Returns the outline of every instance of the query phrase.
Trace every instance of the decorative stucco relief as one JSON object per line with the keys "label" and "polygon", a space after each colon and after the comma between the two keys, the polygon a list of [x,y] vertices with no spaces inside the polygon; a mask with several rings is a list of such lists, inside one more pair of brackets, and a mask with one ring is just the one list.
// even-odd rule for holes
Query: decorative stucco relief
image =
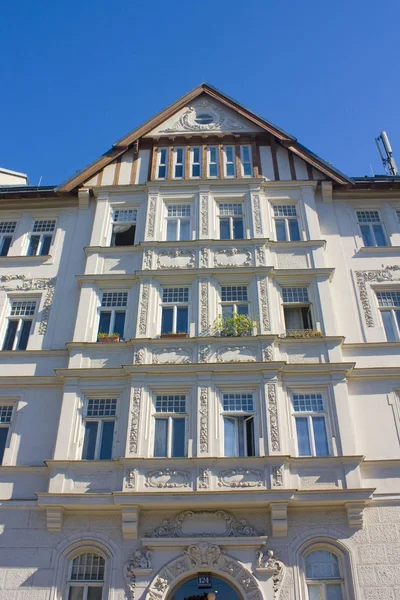
{"label": "decorative stucco relief", "polygon": [[202,333],[206,333],[209,327],[208,312],[209,314],[208,307],[208,294],[209,284],[207,279],[201,279],[200,284],[200,328]]}
{"label": "decorative stucco relief", "polygon": [[188,364],[192,362],[192,350],[184,348],[178,347],[180,348],[173,347],[175,348],[165,348],[154,350],[152,356],[152,360],[153,364]]}
{"label": "decorative stucco relief", "polygon": [[252,256],[251,251],[247,248],[228,248],[216,251],[214,255],[214,266],[219,267],[246,267],[252,265]]}
{"label": "decorative stucco relief", "polygon": [[135,600],[136,580],[136,575],[139,575],[144,572],[149,573],[152,569],[151,559],[152,551],[148,549],[141,550],[136,550],[125,565],[124,569],[124,573],[131,600]]}
{"label": "decorative stucco relief", "polygon": [[273,586],[274,600],[278,598],[279,591],[282,585],[285,574],[285,567],[282,561],[277,560],[272,550],[266,548],[266,544],[263,544],[260,549],[256,551],[256,564],[257,562],[256,572],[271,574],[273,578]]}
{"label": "decorative stucco relief", "polygon": [[[173,518],[164,520],[161,526],[157,527],[147,534],[148,537],[158,538],[171,537],[233,537],[257,537],[265,534],[250,526],[245,519],[238,520],[230,513],[224,510],[212,511],[192,511],[188,510],[179,513]],[[209,531],[204,531],[204,522],[210,520]],[[193,521],[199,521],[198,532],[194,526]]]}
{"label": "decorative stucco relief", "polygon": [[260,197],[257,193],[257,195],[252,195],[253,207],[254,225],[255,233],[261,235],[263,231],[262,229],[261,208],[260,201]]}
{"label": "decorative stucco relief", "polygon": [[150,281],[143,281],[142,286],[140,302],[139,325],[139,333],[142,335],[146,335],[147,329],[147,317],[149,301],[150,289]]}
{"label": "decorative stucco relief", "polygon": [[261,309],[261,320],[262,332],[270,331],[270,321],[269,306],[267,284],[267,278],[259,279],[259,294]]}
{"label": "decorative stucco relief", "polygon": [[269,362],[274,360],[274,355],[273,346],[271,345],[263,348],[263,359],[265,362]]}
{"label": "decorative stucco relief", "polygon": [[217,350],[217,362],[223,362],[227,363],[238,362],[256,362],[256,350],[254,346],[229,346],[227,347],[222,347]]}
{"label": "decorative stucco relief", "polygon": [[208,268],[209,264],[209,256],[210,252],[209,248],[205,247],[203,248],[201,248],[200,257],[200,264],[201,268]]}
{"label": "decorative stucco relief", "polygon": [[271,471],[272,473],[272,483],[273,487],[282,487],[283,485],[283,479],[284,467],[282,466],[273,466]]}
{"label": "decorative stucco relief", "polygon": [[199,346],[199,361],[200,363],[204,363],[208,362],[210,357],[212,353],[212,349],[210,345]]}
{"label": "decorative stucco relief", "polygon": [[137,348],[135,348],[133,356],[133,364],[144,364],[145,360],[145,355],[146,353],[145,348],[141,347]]}
{"label": "decorative stucco relief", "polygon": [[161,600],[167,597],[171,588],[176,585],[175,581],[183,574],[194,575],[200,571],[207,571],[215,573],[232,580],[241,592],[242,597],[246,600],[262,600],[263,596],[260,590],[258,581],[238,560],[228,555],[216,544],[201,542],[197,544],[192,544],[185,549],[182,554],[162,568],[150,584],[147,600]]}
{"label": "decorative stucco relief", "polygon": [[148,216],[147,233],[147,237],[150,238],[154,238],[155,232],[155,220],[156,210],[157,196],[150,196],[149,201]]}
{"label": "decorative stucco relief", "polygon": [[169,269],[173,268],[180,269],[189,269],[194,268],[195,264],[195,253],[189,250],[173,249],[160,252],[157,259],[157,267],[160,269]]}
{"label": "decorative stucco relief", "polygon": [[201,195],[201,206],[200,211],[201,215],[201,231],[202,235],[207,236],[208,234],[208,204],[209,200],[208,195]]}
{"label": "decorative stucco relief", "polygon": [[[224,110],[219,106],[207,100],[201,100],[190,105],[182,115],[177,120],[173,125],[161,131],[164,133],[194,131],[206,131],[239,130],[244,127],[234,119]],[[204,123],[197,123],[197,116],[203,112],[210,116],[212,122]]]}
{"label": "decorative stucco relief", "polygon": [[124,477],[125,481],[125,488],[134,489],[132,490],[136,489],[136,473],[135,469],[129,468],[128,467],[125,471]]}
{"label": "decorative stucco relief", "polygon": [[276,452],[280,450],[280,441],[278,419],[278,414],[276,394],[276,386],[273,384],[268,384],[267,388],[268,400],[269,425],[270,431],[270,437],[271,449]]}
{"label": "decorative stucco relief", "polygon": [[257,248],[256,246],[256,251],[257,265],[260,266],[264,266],[266,265],[265,250],[263,246],[258,246]]}
{"label": "decorative stucco relief", "polygon": [[152,266],[152,262],[153,252],[151,249],[147,249],[144,251],[143,260],[143,269],[146,270],[151,270]]}
{"label": "decorative stucco relief", "polygon": [[150,487],[164,489],[172,489],[190,487],[190,472],[166,468],[154,471],[148,472],[145,477],[145,487]]}
{"label": "decorative stucco relief", "polygon": [[264,480],[262,472],[258,470],[243,468],[237,468],[235,469],[229,469],[221,472],[218,477],[218,487],[243,488],[264,487]]}
{"label": "decorative stucco relief", "polygon": [[200,431],[199,435],[200,441],[200,454],[204,454],[208,452],[208,428],[209,410],[208,387],[201,387],[200,390],[199,408],[200,418]]}
{"label": "decorative stucco relief", "polygon": [[331,472],[326,472],[322,474],[316,474],[300,476],[300,489],[313,489],[317,488],[324,489],[336,489],[339,487],[337,477],[335,473]]}
{"label": "decorative stucco relief", "polygon": [[374,327],[374,321],[366,284],[366,282],[379,282],[400,280],[400,266],[396,265],[388,266],[381,270],[365,270],[355,271],[356,280],[359,292],[362,307],[367,327]]}
{"label": "decorative stucco relief", "polygon": [[210,486],[210,470],[206,468],[200,468],[199,470],[198,483],[198,488],[201,489],[208,489]]}
{"label": "decorative stucco relief", "polygon": [[306,354],[302,353],[299,353],[295,354],[288,354],[288,362],[291,364],[299,364],[303,363],[312,364],[320,363],[321,361],[320,357],[318,356],[307,356]]}
{"label": "decorative stucco relief", "polygon": [[0,289],[7,291],[46,291],[39,327],[38,331],[39,335],[44,335],[47,330],[49,317],[55,290],[56,278],[29,278],[22,274],[20,275],[5,275],[0,277]]}
{"label": "decorative stucco relief", "polygon": [[129,438],[129,449],[131,454],[137,454],[138,450],[138,436],[139,422],[140,412],[141,392],[141,388],[134,388],[133,391],[131,415],[130,431]]}
{"label": "decorative stucco relief", "polygon": [[307,268],[308,266],[307,256],[303,254],[304,255],[293,253],[277,253],[278,268],[284,269],[288,269]]}

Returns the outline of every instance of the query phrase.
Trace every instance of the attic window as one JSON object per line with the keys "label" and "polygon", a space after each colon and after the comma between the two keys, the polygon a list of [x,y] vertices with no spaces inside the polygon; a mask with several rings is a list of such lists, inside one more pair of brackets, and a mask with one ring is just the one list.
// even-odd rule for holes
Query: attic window
{"label": "attic window", "polygon": [[197,124],[204,125],[212,123],[214,119],[213,118],[210,114],[209,114],[204,113],[200,114],[195,117],[195,121]]}

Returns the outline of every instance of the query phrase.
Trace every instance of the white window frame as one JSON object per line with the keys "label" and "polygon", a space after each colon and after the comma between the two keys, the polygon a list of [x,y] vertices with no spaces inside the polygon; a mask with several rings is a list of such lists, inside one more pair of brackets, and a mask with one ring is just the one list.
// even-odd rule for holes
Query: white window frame
{"label": "white window frame", "polygon": [[[327,600],[326,587],[327,585],[332,584],[341,585],[342,597],[343,600],[347,600],[347,593],[346,578],[344,575],[344,570],[343,559],[336,549],[324,544],[319,543],[311,546],[302,554],[302,573],[304,584],[306,600],[311,600],[308,591],[308,585],[312,585],[316,587],[320,587],[320,591],[322,591],[322,600]],[[334,555],[338,560],[338,562],[340,577],[336,578],[321,579],[307,578],[306,569],[306,560],[309,555],[316,551],[320,551],[321,550],[326,551]]]}
{"label": "white window frame", "polygon": [[[129,290],[125,289],[117,290],[111,290],[105,289],[101,291],[100,304],[98,308],[97,323],[97,330],[99,335],[100,320],[102,312],[111,312],[110,325],[108,334],[114,333],[115,320],[116,316],[116,312],[124,312],[125,314],[124,331],[126,326],[126,316],[128,307],[129,299]],[[126,294],[126,304],[119,306],[116,304],[112,306],[102,306],[104,294],[111,294]],[[124,338],[124,334],[122,337]]]}
{"label": "white window frame", "polygon": [[[224,145],[223,148],[224,174],[224,178],[235,178],[237,174],[236,171],[236,149],[235,145]],[[228,165],[232,165],[233,167],[233,174],[229,175],[227,173],[228,169]],[[231,150],[233,156],[232,161],[228,161],[228,150]]]}
{"label": "white window frame", "polygon": [[[51,249],[54,243],[55,238],[57,229],[57,219],[54,217],[45,217],[43,218],[38,218],[34,219],[31,226],[31,230],[28,235],[28,243],[26,253],[27,256],[46,256],[50,255]],[[54,223],[52,230],[41,232],[35,232],[36,223],[40,223],[41,222],[50,222]],[[33,237],[39,237],[39,242],[35,254],[28,254],[31,242]],[[46,238],[51,237],[48,252],[48,254],[42,254],[42,251]]]}
{"label": "white window frame", "polygon": [[[222,239],[220,236],[220,219],[229,219],[229,224],[230,240],[237,240],[246,239],[245,215],[244,206],[244,202],[227,202],[222,200],[217,202],[218,220],[218,234],[220,239]],[[241,214],[225,214],[227,215],[221,214],[221,205],[237,205],[241,206]],[[243,238],[234,238],[234,219],[238,219],[241,218],[242,220]]]}
{"label": "white window frame", "polygon": [[[25,297],[15,296],[9,296],[8,299],[9,303],[3,336],[2,350],[4,347],[9,321],[18,321],[17,329],[14,338],[12,350],[3,350],[5,351],[14,351],[18,350],[18,347],[22,333],[23,323],[25,321],[31,321],[31,324],[28,338],[27,347],[24,351],[28,349],[29,339],[32,334],[35,324],[38,312],[40,301],[40,297],[36,296],[29,296]],[[13,304],[17,302],[35,302],[35,309],[33,315],[12,315]]]}
{"label": "white window frame", "polygon": [[[219,159],[219,147],[214,145],[215,146],[207,146],[207,178],[209,178],[214,179],[219,177],[220,170]],[[211,175],[210,173],[210,169],[211,165],[216,165],[216,175]],[[214,150],[215,148],[216,156],[216,160],[211,162],[211,151]]]}
{"label": "white window frame", "polygon": [[[193,206],[191,202],[182,203],[174,202],[167,202],[165,205],[165,241],[190,241],[192,238],[192,231],[193,229],[192,222]],[[169,216],[168,213],[169,207],[176,207],[182,206],[190,206],[190,216]],[[168,240],[168,221],[177,221],[177,240]],[[181,240],[181,221],[189,221],[189,240]]]}
{"label": "white window frame", "polygon": [[[254,389],[236,389],[224,388],[219,390],[220,416],[220,431],[222,432],[221,439],[220,453],[221,457],[233,458],[225,455],[225,418],[235,419],[235,458],[245,458],[250,456],[247,453],[247,435],[246,428],[243,429],[243,448],[246,449],[246,454],[240,457],[239,450],[239,441],[238,418],[243,418],[243,422],[249,419],[253,420],[254,456],[255,457],[259,456],[258,436],[256,430],[258,413],[257,415],[257,395]],[[253,401],[253,410],[224,410],[224,394],[251,394]]]}
{"label": "white window frame", "polygon": [[[177,311],[178,307],[186,307],[188,316],[187,335],[189,335],[190,325],[190,313],[189,309],[191,302],[191,291],[190,286],[186,285],[166,285],[161,287],[161,301],[160,305],[161,307],[160,332],[161,335],[176,335],[177,333],[176,329],[177,325]],[[169,302],[163,301],[163,294],[165,288],[188,288],[188,301],[177,301]],[[162,316],[164,307],[167,308],[173,308],[173,330],[170,334],[166,333],[162,333]]]}
{"label": "white window frame", "polygon": [[[189,421],[188,404],[188,394],[185,392],[180,392],[179,390],[172,393],[165,392],[154,392],[153,395],[152,412],[153,432],[152,457],[157,458],[175,458],[178,460],[182,458],[186,458],[188,455],[188,425]],[[168,419],[167,438],[167,457],[156,457],[154,451],[155,442],[156,420],[159,419]],[[185,412],[165,411],[156,412],[156,406],[157,396],[185,396]],[[184,421],[184,457],[173,457],[172,454],[173,432],[173,420],[180,419]]]}
{"label": "white window frame", "polygon": [[[191,147],[190,148],[190,178],[193,179],[201,179],[202,175],[202,146],[193,146]],[[194,162],[194,151],[198,149],[199,155],[199,161]],[[193,175],[193,167],[198,165],[199,167],[199,175]]]}
{"label": "white window frame", "polygon": [[[274,225],[273,230],[276,242],[293,242],[302,241],[302,233],[301,222],[297,203],[289,202],[284,204],[280,203],[271,203],[272,211],[272,217]],[[292,219],[293,220],[297,221],[299,232],[299,240],[292,240],[291,237],[289,223]],[[296,215],[275,215],[275,208],[279,207],[294,207]],[[276,221],[284,221],[285,227],[285,240],[278,240],[276,224]]]}
{"label": "white window frame", "polygon": [[[8,252],[13,242],[13,238],[18,222],[17,220],[13,220],[11,219],[7,220],[3,219],[5,220],[0,221],[0,256],[8,256]],[[5,243],[9,238],[10,242],[6,254],[2,254]]]}
{"label": "white window frame", "polygon": [[[105,591],[107,588],[106,580],[108,572],[107,564],[108,560],[104,554],[96,549],[81,548],[79,551],[74,552],[72,556],[68,559],[66,588],[65,595],[65,600],[69,600],[70,590],[73,587],[84,587],[82,600],[87,600],[88,592],[89,587],[100,587],[102,590],[101,600],[106,599]],[[79,557],[86,554],[94,554],[100,557],[104,560],[104,575],[102,580],[92,580],[84,579],[86,580],[71,579],[72,575],[73,561]]]}
{"label": "white window frame", "polygon": [[[111,206],[111,229],[109,237],[109,247],[115,247],[115,236],[117,232],[114,235],[114,227],[120,225],[135,226],[134,243],[135,246],[137,242],[136,238],[137,232],[137,225],[138,207],[134,206]],[[114,217],[117,212],[136,212],[135,218],[130,220],[119,220]]]}
{"label": "white window frame", "polygon": [[375,296],[383,328],[385,332],[386,338],[387,335],[383,317],[382,312],[390,313],[390,318],[395,338],[395,340],[386,340],[389,341],[400,341],[400,326],[397,320],[395,313],[400,313],[400,307],[394,304],[385,306],[379,303],[378,293],[383,292],[395,293],[400,294],[400,289],[398,288],[388,289],[390,288],[379,289],[381,288],[374,288]]}
{"label": "white window frame", "polygon": [[[120,404],[120,400],[119,395],[112,393],[109,394],[105,393],[100,394],[89,394],[85,396],[82,420],[83,433],[82,438],[82,444],[80,460],[96,461],[99,460],[112,460],[114,457],[116,439],[118,415]],[[108,399],[116,400],[116,406],[115,415],[111,416],[87,416],[89,401],[92,400],[105,400]],[[87,459],[82,457],[84,447],[84,443],[86,428],[86,422],[98,422],[94,455],[94,459]],[[113,439],[111,454],[111,459],[100,459],[100,455],[103,432],[103,423],[106,421],[110,421],[114,422]]]}
{"label": "white window frame", "polygon": [[[251,319],[250,315],[249,284],[230,284],[222,283],[219,287],[219,295],[220,313],[223,317],[223,306],[233,306],[233,313],[238,314],[238,306],[247,306],[248,310],[247,316]],[[222,287],[234,288],[241,287],[245,287],[247,291],[247,300],[233,300],[231,301],[222,299]]]}
{"label": "white window frame", "polygon": [[[308,331],[313,332],[317,331],[316,326],[316,321],[310,291],[310,285],[285,285],[281,287],[282,309],[283,323],[285,327],[285,333],[288,334],[288,332],[306,332]],[[291,329],[287,327],[285,315],[285,308],[302,308],[306,306],[309,310],[310,323],[311,327],[310,328],[296,329]],[[290,302],[284,300],[284,295],[283,290],[287,288],[294,289],[307,289],[307,293],[308,301]]]}
{"label": "white window frame", "polygon": [[[240,145],[241,170],[241,174],[243,178],[249,178],[253,177],[253,164],[252,149],[251,145],[244,144],[246,145]],[[244,149],[247,148],[249,153],[249,161],[245,161],[244,158]],[[249,163],[250,167],[250,174],[245,174],[245,169],[244,165]]]}
{"label": "white window frame", "polygon": [[[178,146],[173,148],[173,179],[180,180],[184,179],[185,177],[185,163],[186,147],[184,146]],[[182,168],[182,175],[177,177],[176,172],[176,168],[179,166],[183,167]],[[182,151],[182,161],[178,163],[177,160],[178,155],[178,151]]]}
{"label": "white window frame", "polygon": [[4,421],[0,420],[0,429],[7,429],[7,435],[5,440],[4,451],[2,460],[0,456],[0,466],[4,465],[4,457],[7,449],[9,448],[11,439],[13,424],[14,426],[16,407],[17,403],[13,400],[5,398],[0,398],[0,415],[2,412],[3,407],[11,408],[11,413],[9,421]]}
{"label": "white window frame", "polygon": [[[362,243],[364,247],[386,247],[390,246],[390,239],[386,231],[382,218],[380,210],[376,209],[356,209],[355,212],[361,238]],[[376,240],[375,234],[373,228],[374,225],[381,225],[382,229],[383,236],[386,243],[383,245],[377,245]],[[361,226],[368,226],[369,228],[371,238],[374,243],[370,246],[365,246]],[[372,217],[370,221],[367,220],[360,221],[359,213],[377,213],[379,221],[373,220]]]}
{"label": "white window frame", "polygon": [[[326,390],[294,389],[290,389],[289,392],[290,411],[291,409],[293,431],[296,444],[296,456],[301,458],[314,457],[322,458],[333,455],[331,425],[330,427],[329,405],[328,403],[329,399]],[[295,411],[294,406],[294,395],[320,395],[322,398],[323,408],[324,408],[323,412],[313,411]],[[324,418],[327,441],[328,455],[317,455],[315,439],[312,420],[313,417],[320,417]],[[297,432],[296,417],[303,418],[307,418],[308,436],[310,443],[310,447],[311,455],[306,455],[300,454],[299,447],[299,442]]]}
{"label": "white window frame", "polygon": [[[157,168],[157,172],[156,179],[163,180],[169,179],[168,178],[168,171],[169,147],[167,146],[163,146],[159,148],[158,147],[157,156],[157,162],[156,166]],[[161,167],[165,167],[165,176],[160,176],[160,168],[163,168]],[[165,150],[165,162],[161,162],[162,155]]]}

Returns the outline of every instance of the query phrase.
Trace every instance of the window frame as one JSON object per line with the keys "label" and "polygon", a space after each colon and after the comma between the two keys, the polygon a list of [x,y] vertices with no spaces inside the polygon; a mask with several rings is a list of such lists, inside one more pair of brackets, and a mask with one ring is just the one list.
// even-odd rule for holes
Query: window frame
{"label": "window frame", "polygon": [[[250,287],[248,283],[242,284],[236,284],[228,283],[230,284],[224,283],[219,284],[218,291],[218,297],[219,313],[223,318],[223,307],[229,306],[233,306],[232,314],[246,314],[238,312],[238,306],[247,306],[247,312],[246,316],[251,320],[250,299]],[[234,300],[230,301],[226,300],[222,300],[222,288],[239,288],[237,287],[246,288],[246,292],[247,300]]]}
{"label": "window frame", "polygon": [[[387,342],[399,342],[400,340],[400,304],[398,307],[394,304],[391,306],[381,306],[378,297],[378,293],[383,292],[387,292],[396,293],[400,295],[400,288],[395,288],[391,289],[387,287],[386,288],[382,288],[373,288],[375,293],[375,300],[377,305],[377,309],[379,312],[383,330],[384,330]],[[385,322],[383,317],[383,313],[389,313],[390,317],[390,322],[395,339],[390,341],[388,338],[388,333]],[[396,319],[396,313],[398,313],[399,317]]]}
{"label": "window frame", "polygon": [[[240,152],[241,170],[241,174],[242,178],[249,178],[253,177],[253,165],[252,146],[249,144],[242,144],[244,145],[240,145]],[[249,161],[245,161],[244,156],[244,149],[247,148],[249,153]],[[250,166],[250,174],[246,174],[245,171],[245,164],[249,164]]]}
{"label": "window frame", "polygon": [[[109,576],[108,571],[108,563],[109,561],[107,556],[97,548],[93,549],[84,547],[85,548],[79,548],[68,557],[66,566],[65,589],[65,600],[69,600],[70,590],[73,587],[84,587],[82,600],[87,600],[88,592],[88,587],[97,587],[102,589],[101,600],[105,600],[105,590],[108,590],[108,580]],[[72,577],[73,561],[79,557],[86,554],[95,554],[102,558],[104,562],[104,574],[102,580],[73,580]]]}
{"label": "window frame", "polygon": [[[156,180],[167,180],[168,178],[169,155],[169,146],[162,146],[157,149],[156,173]],[[161,168],[165,169],[165,175],[160,177],[160,170]],[[161,162],[162,156],[165,150],[165,162]]]}
{"label": "window frame", "polygon": [[[300,217],[298,203],[296,202],[288,202],[284,204],[280,202],[271,202],[272,212],[272,218],[274,225],[273,232],[274,230],[275,241],[279,243],[292,242],[298,242],[303,241],[302,236],[301,218]],[[294,215],[289,215],[285,216],[275,215],[275,208],[282,207],[290,207],[294,207],[296,214]],[[290,228],[289,221],[296,221],[298,229],[299,235],[299,240],[291,240],[291,232]],[[285,240],[278,240],[278,236],[276,222],[279,221],[283,221],[285,229]]]}
{"label": "window frame", "polygon": [[[99,394],[92,393],[85,395],[82,414],[82,428],[83,432],[82,439],[82,447],[79,460],[96,461],[111,460],[114,458],[116,438],[118,417],[119,417],[120,403],[121,405],[119,394],[103,392]],[[111,416],[87,416],[88,406],[90,400],[105,400],[108,399],[116,400],[116,406],[115,415]],[[93,458],[84,458],[83,455],[87,422],[97,422],[98,424],[96,435],[96,441]],[[113,435],[110,458],[101,459],[100,456],[103,432],[103,421],[111,422],[110,421],[114,422]]]}
{"label": "window frame", "polygon": [[[37,318],[41,297],[36,295],[32,296],[8,296],[8,313],[5,318],[5,323],[3,337],[3,342],[1,348],[2,351],[26,351],[28,348],[30,336],[32,335]],[[11,314],[14,302],[35,302],[35,307],[33,315],[23,315],[21,316],[17,315],[13,316]],[[18,321],[17,329],[16,329],[11,349],[4,348],[9,325],[10,321]],[[23,326],[22,323],[25,321],[31,321],[26,347],[22,349],[18,347],[21,339]]]}
{"label": "window frame", "polygon": [[[218,394],[220,418],[220,430],[222,434],[220,437],[220,456],[226,458],[238,458],[259,457],[259,446],[258,437],[256,429],[258,422],[259,415],[257,409],[257,391],[251,388],[241,389],[222,388],[218,390]],[[251,394],[253,401],[253,410],[224,410],[224,395],[228,394]],[[225,419],[235,419],[235,453],[233,457],[225,454]],[[247,448],[248,444],[247,435],[245,424],[248,419],[252,419],[254,454],[247,454]],[[243,419],[243,438],[242,443],[245,453],[240,456],[240,441],[239,437],[241,433],[239,430],[239,418]]]}
{"label": "window frame", "polygon": [[[185,179],[185,162],[186,150],[186,146],[174,146],[172,152],[173,156],[172,157],[172,179],[177,180],[181,180]],[[178,176],[176,175],[176,171],[177,167],[182,167],[182,175]],[[177,162],[178,153],[180,150],[182,153],[182,162]]]}
{"label": "window frame", "polygon": [[[174,285],[164,285],[160,286],[160,311],[161,315],[159,329],[161,336],[180,335],[185,335],[189,336],[190,326],[190,316],[191,294],[191,285]],[[172,288],[178,288],[176,289],[185,288],[188,290],[188,300],[183,302],[177,301],[169,302],[163,301],[163,297],[164,289],[169,289]],[[187,332],[176,332],[177,324],[177,317],[178,307],[187,307]],[[173,307],[173,313],[172,332],[162,332],[163,316],[163,308],[170,308]]]}
{"label": "window frame", "polygon": [[[110,218],[110,232],[108,237],[109,239],[109,247],[127,247],[137,245],[137,239],[136,239],[138,228],[138,220],[139,206],[127,206],[113,205],[109,208],[111,209]],[[116,246],[115,241],[115,237],[118,232],[114,232],[114,227],[123,224],[133,226],[135,227],[133,238],[133,244],[121,245]],[[115,214],[117,211],[122,212],[136,211],[136,216],[135,220],[126,220],[128,221],[120,220],[122,221],[115,220]]]}
{"label": "window frame", "polygon": [[[348,596],[348,584],[351,585],[345,563],[343,552],[328,542],[311,540],[301,552],[300,559],[302,586],[304,590],[304,594],[305,600],[310,600],[308,589],[309,582],[316,587],[319,585],[323,586],[322,596],[323,600],[327,600],[326,591],[326,585],[332,584],[341,585],[342,596],[342,600],[347,600]],[[337,558],[339,568],[340,578],[327,578],[319,580],[315,578],[307,578],[306,569],[306,558],[315,551],[326,551],[332,554]]]}
{"label": "window frame", "polygon": [[[0,222],[0,231],[3,225],[4,226],[15,224],[11,232],[6,231],[0,234],[0,257],[4,257],[8,256],[8,253],[12,245],[13,241],[14,234],[18,224],[18,220],[11,219],[7,220],[3,218]],[[10,240],[8,246],[6,244],[6,240]],[[4,254],[4,249],[6,246],[6,251]]]}
{"label": "window frame", "polygon": [[[280,285],[281,304],[285,336],[289,336],[299,332],[316,332],[316,319],[315,310],[312,298],[311,290],[311,286],[308,284],[288,285]],[[301,328],[292,329],[287,327],[286,321],[285,308],[307,308],[310,327],[301,329]],[[290,302],[284,300],[284,289],[307,289],[307,293],[308,301]]]}
{"label": "window frame", "polygon": [[0,445],[0,466],[4,466],[4,458],[6,451],[10,446],[12,431],[15,421],[15,416],[17,404],[17,401],[3,397],[0,400],[0,412],[3,407],[11,407],[11,413],[10,420],[6,422],[0,421],[0,429],[7,429],[7,435],[5,436],[3,453]]}
{"label": "window frame", "polygon": [[[219,146],[217,145],[209,145],[211,146],[207,146],[207,178],[214,179],[219,178],[220,170],[221,166],[219,163]],[[216,173],[215,175],[211,175],[211,165],[216,165]],[[214,151],[215,149],[216,155],[216,159],[215,161],[211,161],[211,152]]]}
{"label": "window frame", "polygon": [[[190,171],[189,175],[190,179],[201,179],[202,175],[202,146],[190,146],[189,150],[190,158],[189,162],[190,164]],[[199,161],[194,162],[194,153],[195,149],[199,151]],[[199,167],[199,175],[193,175],[193,167],[198,165]]]}
{"label": "window frame", "polygon": [[[231,179],[237,177],[236,166],[236,145],[223,145],[223,160],[224,178]],[[233,169],[233,174],[228,174],[228,165],[232,165]],[[230,149],[232,152],[232,161],[228,161],[228,152]]]}
{"label": "window frame", "polygon": [[[386,247],[390,246],[390,237],[388,236],[380,210],[375,208],[368,208],[366,209],[355,209],[355,211],[359,232],[363,247],[369,247],[373,248]],[[376,244],[376,236],[373,228],[375,224],[382,227],[382,233],[385,243],[386,244]],[[359,213],[371,213],[373,212],[378,214],[379,221],[375,221],[371,219],[370,221],[360,221]],[[362,229],[363,226],[368,226],[369,230],[369,234],[374,243],[372,244],[366,244],[365,241]]]}
{"label": "window frame", "polygon": [[[99,299],[100,303],[97,310],[97,334],[96,339],[99,339],[99,334],[107,332],[100,332],[101,313],[111,312],[110,323],[108,334],[111,335],[114,333],[116,313],[119,312],[124,312],[125,315],[124,320],[124,328],[123,335],[119,338],[125,340],[126,318],[130,297],[130,289],[113,289],[111,290],[105,289],[100,290],[101,295]],[[102,306],[103,299],[104,293],[123,293],[127,294],[126,301],[126,305],[121,307],[115,306]]]}
{"label": "window frame", "polygon": [[[187,392],[176,391],[174,388],[174,391],[169,393],[164,391],[152,392],[151,414],[153,437],[151,448],[152,449],[151,456],[154,458],[161,458],[177,459],[177,460],[188,457],[188,438],[189,416],[188,405],[189,396]],[[185,412],[169,411],[161,411],[157,412],[156,408],[157,396],[185,396]],[[156,456],[155,451],[155,445],[156,423],[157,419],[162,419],[167,420],[167,449],[166,456]],[[180,456],[172,456],[173,442],[173,420],[184,420],[184,455],[179,457]]]}
{"label": "window frame", "polygon": [[[293,430],[293,435],[295,442],[296,457],[303,458],[324,458],[333,456],[332,437],[330,406],[328,394],[326,389],[313,389],[307,388],[301,389],[296,388],[288,390],[289,401],[291,414],[291,418]],[[313,411],[295,411],[294,404],[294,395],[321,395],[324,411],[323,412]],[[316,449],[315,436],[312,421],[313,417],[320,417],[324,418],[328,454],[317,454]],[[307,425],[308,437],[310,448],[310,454],[300,454],[299,440],[296,422],[296,416],[299,418],[307,418]]]}
{"label": "window frame", "polygon": [[[32,220],[31,227],[27,237],[28,242],[26,250],[26,256],[51,256],[51,250],[54,245],[57,229],[58,221],[56,217],[40,217]],[[45,222],[47,221],[54,222],[53,230],[48,232],[34,232],[35,224],[37,222]],[[38,246],[37,244],[36,252],[30,253],[31,244],[33,237],[39,237]],[[48,252],[42,253],[46,238],[50,238],[50,244],[49,242]]]}
{"label": "window frame", "polygon": [[[173,242],[178,241],[191,241],[193,236],[193,226],[192,222],[193,208],[193,202],[185,202],[165,202],[165,218],[164,216],[165,223],[165,241],[169,241]],[[190,206],[190,216],[168,216],[168,208],[173,206]],[[173,221],[177,221],[177,240],[168,240],[168,223]],[[189,236],[188,240],[181,240],[181,224],[182,220],[189,223]]]}
{"label": "window frame", "polygon": [[[233,201],[217,200],[217,204],[218,234],[220,240],[246,240],[246,233],[245,210],[244,201],[238,201],[240,202]],[[235,215],[236,214],[225,215],[221,214],[221,205],[241,205],[241,214]],[[230,238],[221,238],[221,220],[229,220],[229,230]],[[240,219],[242,223],[242,227],[243,237],[235,237],[235,228],[234,221]]]}

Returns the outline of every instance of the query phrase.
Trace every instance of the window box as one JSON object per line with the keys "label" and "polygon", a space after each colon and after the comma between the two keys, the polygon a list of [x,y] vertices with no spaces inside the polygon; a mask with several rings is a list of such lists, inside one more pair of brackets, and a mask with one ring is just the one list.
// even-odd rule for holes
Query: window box
{"label": "window box", "polygon": [[105,334],[99,333],[98,335],[98,339],[97,341],[101,343],[110,343],[119,342],[120,340],[120,335],[118,334]]}
{"label": "window box", "polygon": [[295,338],[316,338],[323,337],[323,335],[321,331],[314,330],[310,329],[299,329],[297,330],[293,329],[289,329],[287,330],[286,331],[286,337]]}
{"label": "window box", "polygon": [[229,317],[223,317],[223,315],[219,315],[214,322],[214,335],[224,337],[233,337],[252,336],[255,328],[257,326],[257,322],[253,320],[245,314],[234,313]]}
{"label": "window box", "polygon": [[162,335],[161,333],[161,338],[188,338],[188,334],[186,333],[163,333]]}

